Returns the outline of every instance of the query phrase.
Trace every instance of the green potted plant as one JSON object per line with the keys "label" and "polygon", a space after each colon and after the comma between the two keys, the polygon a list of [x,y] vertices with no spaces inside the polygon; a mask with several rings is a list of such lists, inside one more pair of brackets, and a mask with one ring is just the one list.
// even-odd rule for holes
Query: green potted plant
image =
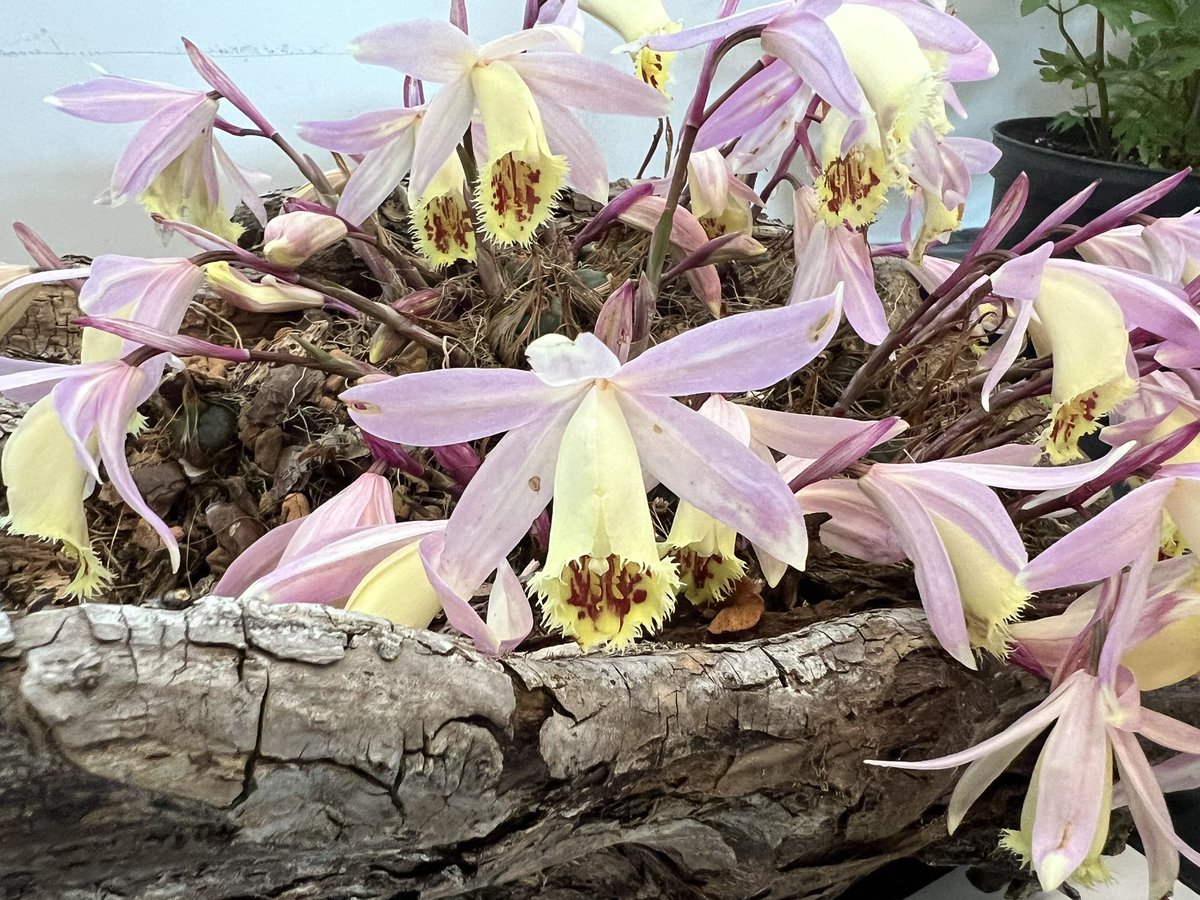
{"label": "green potted plant", "polygon": [[[1099,179],[1101,184],[1071,221],[1084,221],[1171,173],[1200,166],[1200,4],[1182,0],[1020,0],[1021,15],[1052,14],[1063,41],[1061,49],[1042,48],[1037,62],[1043,81],[1068,85],[1079,99],[1075,106],[1055,117],[1016,118],[998,123],[992,131],[1004,155],[994,172],[998,199],[1022,170],[1031,177],[1031,202],[1014,234],[1020,234],[1088,184]],[[1157,215],[1178,215],[1200,205],[1200,176],[1193,175],[1150,212]]]}

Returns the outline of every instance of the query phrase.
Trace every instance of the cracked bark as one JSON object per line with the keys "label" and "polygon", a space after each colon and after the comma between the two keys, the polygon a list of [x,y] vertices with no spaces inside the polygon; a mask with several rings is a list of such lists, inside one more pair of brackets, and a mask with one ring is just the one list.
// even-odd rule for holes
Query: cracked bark
{"label": "cracked bark", "polygon": [[918,611],[878,611],[823,623],[784,637],[738,645],[655,647],[616,657],[554,650],[493,661],[451,638],[320,607],[275,607],[211,598],[185,611],[96,605],[37,613],[0,625],[0,896],[271,897],[830,897],[872,869],[903,855],[977,862],[994,848],[996,826],[1013,820],[1018,779],[1000,785],[953,843],[946,840],[943,811],[952,776],[880,771],[861,765],[866,757],[931,756],[966,746],[1000,728],[1041,697],[1039,685],[999,666],[971,674],[934,649]]}

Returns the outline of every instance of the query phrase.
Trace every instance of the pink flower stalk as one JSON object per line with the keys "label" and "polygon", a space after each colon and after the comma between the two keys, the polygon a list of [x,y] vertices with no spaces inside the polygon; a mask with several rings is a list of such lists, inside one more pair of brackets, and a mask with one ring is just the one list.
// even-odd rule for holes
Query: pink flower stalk
{"label": "pink flower stalk", "polygon": [[706,392],[741,392],[768,386],[808,362],[830,340],[839,314],[840,298],[835,295],[797,306],[739,315],[702,326],[652,348],[623,365],[592,333],[572,341],[558,334],[540,338],[527,349],[533,370],[446,370],[418,373],[350,389],[343,395],[357,425],[399,443],[432,446],[460,443],[507,430],[467,487],[447,526],[444,547],[435,565],[450,594],[468,597],[527,532],[529,525],[554,497],[555,507],[546,566],[533,585],[543,599],[544,618],[588,646],[609,642],[622,646],[645,627],[655,627],[671,610],[678,585],[673,564],[659,561],[641,470],[699,509],[734,528],[787,564],[803,566],[808,540],[799,504],[771,466],[718,426],[670,397]]}
{"label": "pink flower stalk", "polygon": [[[236,238],[242,229],[232,223],[222,206],[218,168],[236,186],[238,196],[262,224],[267,220],[259,191],[212,137],[218,114],[220,93],[186,89],[153,82],[104,74],[99,78],[63,89],[49,96],[46,101],[72,115],[92,121],[108,123],[144,122],[116,165],[109,188],[102,196],[102,201],[116,205],[133,195],[151,212],[173,219],[186,219],[224,236]],[[242,104],[243,111],[254,108],[202,52],[186,41],[189,57],[203,77],[219,84]]]}

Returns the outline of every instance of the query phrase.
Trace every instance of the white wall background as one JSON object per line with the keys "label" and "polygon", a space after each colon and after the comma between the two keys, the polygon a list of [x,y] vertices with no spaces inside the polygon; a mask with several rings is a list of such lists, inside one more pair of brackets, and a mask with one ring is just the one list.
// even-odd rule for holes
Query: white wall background
{"label": "white wall background", "polygon": [[[61,253],[160,255],[165,253],[152,227],[135,202],[115,209],[90,202],[107,184],[113,165],[138,125],[103,125],[72,118],[42,102],[45,96],[63,86],[90,78],[93,63],[112,73],[194,87],[202,86],[179,45],[185,34],[215,58],[284,133],[303,119],[345,118],[372,109],[401,105],[402,76],[390,70],[355,63],[345,50],[355,35],[397,19],[445,16],[449,0],[349,0],[341,3],[211,0],[202,4],[177,0],[129,0],[108,4],[63,0],[21,3],[3,0],[0,31],[0,261],[27,261],[8,224],[18,220],[33,226]],[[959,14],[994,47],[1001,63],[1001,75],[991,82],[962,86],[960,94],[972,117],[960,126],[958,133],[987,138],[991,123],[1010,116],[1056,112],[1064,106],[1060,93],[1041,83],[1031,62],[1040,46],[1058,46],[1051,18],[1020,19],[1017,0],[957,0]],[[654,127],[645,120],[595,116],[589,122],[605,150],[612,178],[634,174]],[[297,182],[286,160],[266,140],[227,138],[226,146],[241,164],[270,174],[276,187]],[[468,0],[472,34],[484,40],[518,27],[524,0]],[[665,0],[670,12],[692,24],[713,18],[719,0]],[[676,67],[676,111],[681,114],[700,52],[682,54]],[[589,21],[588,53],[602,58],[618,40],[602,26]],[[968,225],[986,218],[991,179],[980,179],[968,210]],[[872,234],[875,239],[887,238],[887,221]],[[737,59],[726,70],[737,71]]]}

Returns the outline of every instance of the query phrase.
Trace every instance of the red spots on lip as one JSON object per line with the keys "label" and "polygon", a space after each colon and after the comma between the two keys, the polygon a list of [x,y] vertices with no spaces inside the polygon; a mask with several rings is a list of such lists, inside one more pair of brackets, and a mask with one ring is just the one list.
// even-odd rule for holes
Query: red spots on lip
{"label": "red spots on lip", "polygon": [[865,162],[861,154],[853,153],[848,156],[835,159],[828,164],[823,175],[825,188],[828,193],[827,208],[830,213],[836,216],[844,215],[845,206],[849,205],[861,212],[866,198],[881,184],[881,179]]}
{"label": "red spots on lip", "polygon": [[492,207],[498,216],[511,219],[520,226],[531,220],[544,199],[537,191],[537,186],[541,181],[541,172],[524,161],[518,160],[510,153],[498,160],[493,169],[490,181],[493,196]]}
{"label": "red spots on lip", "polygon": [[613,613],[622,625],[634,606],[645,602],[649,596],[647,590],[639,585],[650,573],[643,573],[636,563],[627,563],[622,567],[616,555],[610,555],[605,559],[603,571],[597,573],[592,565],[592,557],[584,556],[568,563],[568,595],[565,602],[576,609],[576,619],[597,621],[605,611]]}

